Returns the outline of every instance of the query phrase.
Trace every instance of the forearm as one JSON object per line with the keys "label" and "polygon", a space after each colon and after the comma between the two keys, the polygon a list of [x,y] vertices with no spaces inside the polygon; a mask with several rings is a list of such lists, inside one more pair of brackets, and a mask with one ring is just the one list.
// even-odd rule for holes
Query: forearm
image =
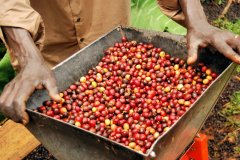
{"label": "forearm", "polygon": [[179,0],[179,2],[181,6],[183,13],[185,17],[185,22],[187,29],[195,28],[197,26],[203,26],[204,24],[208,24],[207,19],[203,10],[203,8],[200,2],[200,0]]}
{"label": "forearm", "polygon": [[21,28],[7,27],[1,27],[5,35],[5,40],[11,52],[17,59],[20,65],[21,70],[13,80],[6,85],[0,97],[0,110],[5,116],[10,118],[14,120],[15,122],[19,122],[25,124],[30,120],[26,111],[26,103],[28,99],[34,91],[36,89],[42,89],[45,87],[48,91],[51,98],[55,101],[61,102],[61,98],[58,94],[57,86],[56,85],[56,81],[53,72],[46,66],[44,61],[41,55],[32,38],[27,30]]}
{"label": "forearm", "polygon": [[11,51],[12,54],[16,57],[21,68],[32,62],[41,62],[43,59],[41,55],[40,56],[39,51],[34,42],[30,34],[27,30],[21,28],[11,27],[2,27],[2,29],[5,35],[5,39],[8,46]]}

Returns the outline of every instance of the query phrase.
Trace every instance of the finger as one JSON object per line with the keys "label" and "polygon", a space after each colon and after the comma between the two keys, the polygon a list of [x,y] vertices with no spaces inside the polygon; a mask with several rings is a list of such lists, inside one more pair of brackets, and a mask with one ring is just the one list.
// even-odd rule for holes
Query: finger
{"label": "finger", "polygon": [[35,86],[33,82],[29,81],[28,83],[21,83],[21,80],[16,86],[16,88],[19,88],[16,90],[16,94],[15,99],[13,104],[14,106],[15,113],[19,120],[19,121],[25,125],[29,122],[29,117],[27,113],[26,112],[26,103],[28,99],[34,91],[35,90]]}
{"label": "finger", "polygon": [[5,101],[7,98],[7,96],[8,98],[11,93],[13,88],[14,88],[15,82],[13,79],[11,82],[10,82],[6,85],[5,86],[1,95],[1,100]]}
{"label": "finger", "polygon": [[192,64],[196,62],[197,60],[198,55],[198,51],[200,43],[199,43],[195,41],[196,42],[190,42],[188,49],[188,57],[187,62],[188,64]]}
{"label": "finger", "polygon": [[40,84],[36,86],[36,89],[40,90],[44,88],[42,84]]}
{"label": "finger", "polygon": [[[4,97],[3,98],[6,103],[7,100],[7,103],[11,104],[12,100],[13,101],[16,94],[16,92],[13,92],[19,89],[17,85],[18,81],[19,81],[20,77],[18,74],[11,82],[7,84],[6,89],[4,88],[3,95],[0,97]],[[6,93],[4,93],[5,91],[6,90]]]}
{"label": "finger", "polygon": [[5,86],[3,91],[0,97],[0,110],[3,114],[4,116],[8,118],[12,118],[12,117],[15,113],[13,109],[11,104],[13,103],[11,103],[12,101],[10,100],[14,99],[10,96],[12,96],[12,91],[14,87],[14,80],[11,81],[11,82],[6,85]]}
{"label": "finger", "polygon": [[20,111],[22,111],[21,106],[21,104],[19,100],[14,100],[14,102],[12,104],[14,112],[14,113],[15,114],[11,115],[11,119],[17,123],[22,123],[23,121],[23,113]]}
{"label": "finger", "polygon": [[233,48],[237,49],[237,50],[240,55],[240,38],[237,34],[234,39],[230,39],[232,40],[227,43]]}
{"label": "finger", "polygon": [[12,119],[15,114],[15,112],[12,106],[13,105],[6,104],[4,101],[2,104],[2,101],[0,105],[2,106],[0,108],[2,109],[0,110],[3,115],[7,118],[8,118]]}
{"label": "finger", "polygon": [[14,114],[12,117],[12,120],[18,123],[21,123],[25,125],[29,122],[29,117],[27,113],[26,112],[26,106],[25,102],[24,102],[20,99],[16,100],[15,100],[12,105],[13,105],[13,109],[15,113]]}
{"label": "finger", "polygon": [[237,48],[238,54],[240,54],[240,45],[239,45],[235,48]]}
{"label": "finger", "polygon": [[5,86],[0,98],[0,105],[1,111],[4,115],[6,117],[15,120],[13,121],[17,121],[17,119],[13,105],[13,101],[16,99],[14,99],[15,95],[15,91],[17,90],[17,87],[15,86],[18,79],[18,76],[16,76],[12,81]]}
{"label": "finger", "polygon": [[49,94],[50,97],[55,101],[60,102],[61,100],[61,98],[59,94],[58,95],[58,90],[56,85],[56,81],[54,77],[49,78],[47,81],[46,81],[44,85],[47,90],[48,90]]}
{"label": "finger", "polygon": [[222,41],[218,41],[218,42],[214,44],[214,47],[226,57],[233,61],[234,62],[238,63],[239,65],[240,63],[240,56],[234,51],[233,50],[226,42]]}
{"label": "finger", "polygon": [[26,111],[26,102],[25,102],[20,99],[16,100],[18,101],[14,101],[13,106],[14,106],[15,114],[17,118],[16,117],[15,122],[17,122],[21,123],[25,125],[29,122],[29,117]]}

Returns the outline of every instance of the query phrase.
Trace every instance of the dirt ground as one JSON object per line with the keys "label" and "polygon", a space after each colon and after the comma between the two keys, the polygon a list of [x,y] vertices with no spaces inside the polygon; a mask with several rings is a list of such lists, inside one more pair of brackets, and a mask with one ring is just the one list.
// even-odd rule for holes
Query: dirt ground
{"label": "dirt ground", "polygon": [[[223,5],[219,5],[213,0],[208,0],[207,2],[203,3],[202,4],[206,15],[209,21],[211,22],[216,19],[217,19],[219,15],[220,15],[224,8],[226,4],[226,3],[221,4]],[[231,5],[226,15],[227,18],[231,21],[235,21],[235,20],[240,18],[240,4],[235,3]]]}
{"label": "dirt ground", "polygon": [[[235,151],[235,147],[240,146],[240,130],[235,127],[226,126],[227,119],[219,114],[223,109],[225,104],[230,101],[230,96],[236,91],[240,91],[240,81],[234,78],[234,75],[227,87],[221,96],[212,113],[207,120],[202,130],[202,131],[208,135],[209,139],[209,152],[211,159],[216,160],[240,160],[240,153]],[[216,19],[221,13],[225,5],[218,5],[214,2],[209,3],[204,3],[203,6],[206,14],[210,22]],[[229,20],[234,21],[240,18],[240,4],[232,4],[226,16]]]}
{"label": "dirt ground", "polygon": [[[226,89],[220,97],[218,102],[215,107],[212,113],[207,120],[202,130],[202,132],[208,135],[209,139],[209,155],[212,160],[240,160],[240,155],[235,153],[234,148],[240,145],[240,130],[236,131],[236,128],[226,126],[226,118],[225,118],[219,114],[223,108],[226,103],[231,99],[229,97],[236,91],[240,91],[240,81],[234,78],[233,76]],[[209,1],[203,4],[204,9],[207,16],[210,22],[214,20],[219,16],[223,9],[225,5],[217,5],[214,1],[208,0]],[[40,146],[34,150],[34,151],[24,158],[24,160],[56,160],[43,146]],[[229,20],[233,21],[240,18],[240,4],[233,4],[230,8],[226,16]],[[237,135],[233,140],[229,135],[234,132]]]}
{"label": "dirt ground", "polygon": [[[236,91],[240,90],[240,84],[239,80],[235,79],[234,76],[233,76],[224,92],[223,93],[220,97],[218,101],[211,114],[205,123],[204,128],[203,126],[202,132],[208,135],[209,141],[209,153],[212,160],[235,160],[240,159],[240,155],[238,155],[234,152],[234,148],[240,145],[240,131],[236,131],[236,128],[230,126],[226,126],[227,119],[224,117],[220,115],[220,113],[224,107],[225,104],[230,101],[230,96]],[[229,136],[233,133],[234,130],[235,132],[238,136],[234,137]]]}

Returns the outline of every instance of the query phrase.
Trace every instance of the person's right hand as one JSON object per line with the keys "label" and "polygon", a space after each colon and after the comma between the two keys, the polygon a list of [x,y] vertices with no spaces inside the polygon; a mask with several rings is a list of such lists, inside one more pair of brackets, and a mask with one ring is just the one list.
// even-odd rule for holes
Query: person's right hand
{"label": "person's right hand", "polygon": [[[210,45],[216,48],[219,52],[232,61],[236,63],[240,64],[240,57],[239,52],[240,54],[240,37],[226,30],[222,30],[207,23],[201,23],[201,25],[197,25],[188,29],[187,37],[188,51],[188,61],[187,59],[188,64],[192,64],[196,62],[197,61],[198,51],[199,48],[203,48]],[[236,49],[237,51],[233,50]]]}
{"label": "person's right hand", "polygon": [[26,108],[26,102],[35,89],[41,89],[44,87],[47,89],[51,98],[56,101],[60,101],[61,99],[58,93],[56,85],[56,81],[53,74],[49,68],[45,65],[41,63],[37,62],[34,62],[36,63],[26,65],[20,72],[11,82],[6,85],[0,97],[0,112],[2,112],[6,117],[10,118],[16,122],[22,123],[24,124],[28,123],[29,119],[27,114],[25,110]]}
{"label": "person's right hand", "polygon": [[29,120],[29,118],[26,112],[26,102],[35,89],[41,89],[45,87],[48,91],[51,98],[56,101],[61,101],[61,97],[58,95],[58,91],[56,85],[56,81],[54,76],[52,72],[45,63],[44,61],[29,32],[24,29],[20,28],[8,27],[2,27],[6,37],[6,41],[11,53],[17,58],[20,67],[20,71],[14,79],[9,83],[5,87],[0,97],[0,110],[6,117],[10,118],[16,122],[27,124]]}
{"label": "person's right hand", "polygon": [[210,45],[216,48],[219,52],[232,61],[236,63],[240,64],[240,37],[228,31],[222,30],[213,26],[209,24],[206,17],[200,2],[199,0],[192,1],[186,0],[179,0],[183,13],[184,13],[187,31],[187,34],[186,39],[187,37],[188,57],[187,62],[188,64],[192,64],[196,62],[197,61],[199,48],[204,48]]}

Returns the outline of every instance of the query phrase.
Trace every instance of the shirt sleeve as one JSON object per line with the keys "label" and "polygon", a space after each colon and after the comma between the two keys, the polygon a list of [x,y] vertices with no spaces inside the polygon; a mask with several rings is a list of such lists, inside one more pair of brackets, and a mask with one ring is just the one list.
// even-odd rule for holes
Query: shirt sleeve
{"label": "shirt sleeve", "polygon": [[160,8],[163,13],[172,19],[179,23],[183,25],[185,24],[185,18],[180,5],[178,0],[158,0],[158,3]]}
{"label": "shirt sleeve", "polygon": [[[31,6],[29,0],[0,0],[1,7],[0,12],[0,37],[7,47],[9,49],[4,38],[4,35],[1,29],[2,26],[6,26],[17,27],[25,29],[30,33],[37,47],[41,50],[42,46],[43,46],[44,32],[44,25],[41,17],[39,13],[34,10]],[[10,52],[9,52],[11,63],[14,69],[17,70],[19,69],[19,64],[15,56]]]}
{"label": "shirt sleeve", "polygon": [[[38,12],[35,11],[31,6],[29,0],[0,0],[1,7],[0,12],[0,26],[9,26],[22,28],[28,30],[35,42],[40,43],[39,40],[43,38],[44,34],[44,27],[42,19]],[[4,42],[4,39],[2,31],[0,29],[0,37]]]}

